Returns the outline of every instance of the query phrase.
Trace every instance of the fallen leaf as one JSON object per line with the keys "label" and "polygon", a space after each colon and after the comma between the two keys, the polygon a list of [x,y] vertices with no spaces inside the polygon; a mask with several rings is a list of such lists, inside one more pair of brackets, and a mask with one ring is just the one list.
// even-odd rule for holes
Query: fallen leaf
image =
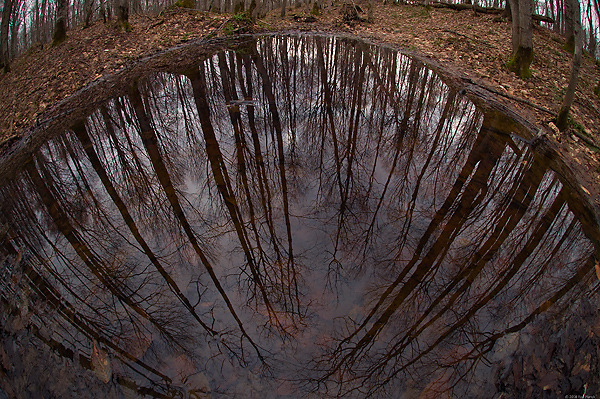
{"label": "fallen leaf", "polygon": [[542,377],[538,383],[538,386],[542,388],[544,391],[549,390],[553,390],[553,391],[557,389],[559,385],[559,380],[561,376],[557,371],[553,371],[546,374]]}
{"label": "fallen leaf", "polygon": [[94,373],[99,379],[105,383],[107,383],[111,380],[112,374],[112,369],[110,361],[108,357],[108,353],[104,350],[98,347],[96,340],[93,341],[91,360],[92,366]]}
{"label": "fallen leaf", "polygon": [[582,184],[581,187],[584,191],[585,192],[589,195],[591,195],[589,190],[587,190]]}
{"label": "fallen leaf", "polygon": [[580,359],[573,368],[571,375],[575,376],[582,372],[589,372],[591,368],[590,364],[591,360],[591,354],[587,353],[584,358],[584,360]]}
{"label": "fallen leaf", "polygon": [[532,353],[532,362],[534,367],[537,372],[541,372],[542,370],[542,365],[541,360],[534,354],[536,353]]}

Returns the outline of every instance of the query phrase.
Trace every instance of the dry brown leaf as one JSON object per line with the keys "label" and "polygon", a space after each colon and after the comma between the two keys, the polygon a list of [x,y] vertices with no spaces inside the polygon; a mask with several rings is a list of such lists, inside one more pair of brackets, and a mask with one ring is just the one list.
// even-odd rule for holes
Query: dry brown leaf
{"label": "dry brown leaf", "polygon": [[582,361],[581,359],[580,359],[573,368],[571,375],[575,376],[583,371],[584,372],[589,372],[591,368],[590,364],[591,360],[591,354],[587,353]]}
{"label": "dry brown leaf", "polygon": [[559,385],[561,374],[556,371],[551,371],[546,374],[542,377],[538,383],[538,386],[542,388],[544,391],[549,390],[556,391]]}
{"label": "dry brown leaf", "polygon": [[591,195],[589,190],[584,187],[582,184],[581,187],[585,193],[588,193],[586,194]]}
{"label": "dry brown leaf", "polygon": [[99,379],[105,383],[107,383],[111,380],[112,376],[112,369],[109,357],[107,352],[99,347],[95,339],[93,342],[91,359],[92,367],[94,373]]}

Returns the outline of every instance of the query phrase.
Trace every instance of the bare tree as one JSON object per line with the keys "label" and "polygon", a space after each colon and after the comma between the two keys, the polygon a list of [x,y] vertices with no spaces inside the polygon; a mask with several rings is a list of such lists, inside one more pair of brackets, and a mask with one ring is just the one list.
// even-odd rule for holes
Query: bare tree
{"label": "bare tree", "polygon": [[533,26],[532,22],[533,6],[532,0],[510,0],[510,6],[512,14],[512,57],[506,65],[509,69],[525,80],[531,76],[531,72],[529,67],[534,57],[533,46]]}
{"label": "bare tree", "polygon": [[53,36],[53,40],[52,44],[57,45],[64,41],[66,37],[68,10],[68,0],[57,0],[57,4],[56,11],[57,15],[55,23]]}
{"label": "bare tree", "polygon": [[[594,8],[590,0],[588,0],[587,9],[588,32],[589,36],[589,41],[587,45],[588,51],[593,58],[596,58],[597,48],[598,42],[595,29],[594,16],[592,12]],[[585,24],[582,20],[582,29]],[[595,10],[597,14],[600,10]]]}
{"label": "bare tree", "polygon": [[574,54],[571,75],[565,96],[557,118],[557,127],[563,132],[566,128],[568,115],[574,99],[582,57],[582,32],[580,21],[580,8],[578,0],[566,0],[567,3],[570,3],[570,11],[572,12],[572,16],[574,28]]}
{"label": "bare tree", "polygon": [[23,33],[23,37],[25,37],[27,33],[27,25],[25,24],[26,14],[27,13],[26,6],[27,3],[23,0],[13,0],[12,14],[9,25],[10,33],[10,39],[9,58],[14,57],[14,54],[17,54],[19,45],[20,33],[22,27]]}
{"label": "bare tree", "polygon": [[566,41],[564,47],[564,49],[573,54],[575,50],[575,22],[576,18],[579,19],[579,16],[575,17],[575,6],[579,12],[579,3],[573,4],[574,2],[570,0],[564,0],[564,34]]}
{"label": "bare tree", "polygon": [[86,28],[90,26],[93,14],[94,8],[94,0],[84,0],[84,27]]}
{"label": "bare tree", "polygon": [[[164,158],[160,150],[158,137],[149,116],[144,109],[144,101],[138,88],[137,81],[130,89],[129,96],[140,130],[140,137],[160,183],[175,214],[200,260],[227,306],[229,311],[237,323],[242,334],[254,348],[261,361],[264,359],[258,346],[246,331],[242,322],[232,304],[216,273],[214,268],[203,250],[198,239],[187,218],[175,189]],[[197,73],[191,77],[196,102],[201,95],[197,91],[202,91],[205,84],[201,74]],[[202,106],[207,104],[200,103],[199,108],[199,114],[202,114]]]}
{"label": "bare tree", "polygon": [[9,72],[10,68],[9,63],[8,40],[9,24],[10,19],[13,12],[13,8],[14,0],[4,0],[4,5],[2,9],[2,19],[0,25],[0,67],[3,67],[5,72]]}
{"label": "bare tree", "polygon": [[128,32],[132,30],[132,27],[128,20],[129,16],[129,0],[119,0],[117,12],[118,24],[121,29]]}

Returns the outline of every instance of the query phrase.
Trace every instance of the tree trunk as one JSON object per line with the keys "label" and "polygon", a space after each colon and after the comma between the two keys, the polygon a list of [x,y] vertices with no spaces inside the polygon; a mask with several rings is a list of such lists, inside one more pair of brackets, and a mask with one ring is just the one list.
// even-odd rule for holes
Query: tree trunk
{"label": "tree trunk", "polygon": [[102,17],[104,23],[107,23],[107,16],[106,5],[106,1],[104,0],[100,0],[100,13]]}
{"label": "tree trunk", "polygon": [[[13,1],[12,14],[11,19],[9,25],[10,34],[11,38],[10,43],[10,48],[8,54],[10,58],[11,55],[17,54],[19,45],[18,41],[21,24],[23,24],[23,31],[25,36],[27,27],[25,20],[24,13],[26,13],[26,5],[22,1],[18,1]],[[20,12],[23,11],[23,14]]]}
{"label": "tree trunk", "polygon": [[556,21],[553,27],[554,32],[559,33],[561,32],[563,22],[562,21],[562,4],[561,0],[556,0],[556,7],[553,2],[552,5],[552,11],[556,13],[555,17],[555,21]]}
{"label": "tree trunk", "polygon": [[[589,39],[588,49],[587,49],[591,57],[594,59],[596,58],[597,48],[597,39],[593,30],[593,26],[590,26]],[[592,23],[590,20],[590,24]]]}
{"label": "tree trunk", "polygon": [[600,20],[600,3],[598,0],[594,0],[594,3],[593,10],[595,10],[595,19],[596,21]]}
{"label": "tree trunk", "polygon": [[239,14],[244,12],[245,8],[245,5],[243,0],[235,0],[234,5],[234,9],[233,13],[235,14]]}
{"label": "tree trunk", "polygon": [[52,34],[51,23],[49,19],[47,10],[48,8],[48,0],[42,0],[40,9],[39,14],[40,17],[38,27],[39,33],[38,37],[38,41],[43,42],[48,41]]}
{"label": "tree trunk", "polygon": [[[40,7],[39,0],[35,0],[34,11],[34,16],[32,17],[32,25],[33,25],[30,29],[30,31],[32,39],[32,43],[35,43],[41,41],[40,38],[41,33],[40,22],[40,15],[41,11]],[[33,22],[34,20],[35,22],[34,24]]]}
{"label": "tree trunk", "polygon": [[256,0],[251,0],[250,4],[247,11],[247,15],[250,17],[251,21],[255,22],[257,18],[256,16],[257,4]]}
{"label": "tree trunk", "polygon": [[3,67],[5,72],[10,72],[9,59],[8,43],[9,21],[12,14],[13,4],[13,0],[4,0],[4,5],[2,11],[2,19],[0,25],[0,67]]}
{"label": "tree trunk", "polygon": [[67,0],[57,0],[57,15],[55,24],[53,37],[53,41],[52,45],[54,46],[59,44],[66,39],[67,22],[68,4]]}
{"label": "tree trunk", "polygon": [[574,46],[575,44],[571,75],[565,96],[557,118],[557,127],[562,131],[566,130],[568,115],[571,107],[574,100],[574,98],[582,56],[582,32],[580,20],[580,8],[578,0],[566,0],[567,3],[571,3],[570,5],[571,17],[573,21],[574,29]]}
{"label": "tree trunk", "polygon": [[[593,6],[590,0],[588,0],[588,14],[587,18],[589,25],[589,38],[588,51],[592,58],[596,59],[597,43],[597,39],[596,34],[594,28],[594,22],[593,24],[594,17],[592,11]],[[596,12],[600,12],[597,9]],[[583,27],[583,22],[582,25]]]}
{"label": "tree trunk", "polygon": [[511,0],[510,5],[512,13],[512,44],[513,50],[512,57],[506,65],[508,69],[515,73],[525,80],[531,76],[530,65],[534,57],[533,46],[533,25],[532,21],[533,9],[533,5],[532,0]]}
{"label": "tree trunk", "polygon": [[[569,0],[565,0],[564,9],[564,17],[565,29],[564,34],[566,41],[563,48],[570,53],[574,53],[575,47],[575,23],[574,6],[573,1]],[[579,9],[579,4],[577,0],[577,9]],[[581,17],[577,16],[578,20]]]}
{"label": "tree trunk", "polygon": [[125,31],[129,33],[132,29],[132,27],[128,20],[129,14],[129,4],[128,0],[120,0],[118,4],[117,11],[117,22],[120,28]]}
{"label": "tree trunk", "polygon": [[94,0],[85,0],[84,3],[84,28],[88,28],[90,26],[93,14]]}
{"label": "tree trunk", "polygon": [[[556,21],[556,17],[555,6],[554,0],[549,0],[549,7],[546,13],[546,14],[554,20]],[[555,24],[553,26],[553,30],[557,29],[556,28],[557,23],[555,21]]]}
{"label": "tree trunk", "polygon": [[508,20],[511,20],[512,22],[512,18],[511,5],[509,0],[507,0],[506,3],[506,4],[503,14],[502,12],[502,17]]}

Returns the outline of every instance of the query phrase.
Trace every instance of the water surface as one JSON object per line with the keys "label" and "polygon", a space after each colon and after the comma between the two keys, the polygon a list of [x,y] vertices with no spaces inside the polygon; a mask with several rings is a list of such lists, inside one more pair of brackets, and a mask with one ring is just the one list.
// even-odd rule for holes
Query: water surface
{"label": "water surface", "polygon": [[[249,41],[235,50],[190,62],[185,70],[152,73],[130,82],[127,93],[87,110],[87,117],[69,125],[38,149],[15,179],[0,189],[3,232],[3,300],[6,311],[29,316],[25,325],[59,353],[95,370],[97,377],[118,383],[116,388],[159,397],[295,397],[414,397],[440,394],[492,397],[505,389],[518,345],[522,358],[533,359],[540,350],[532,343],[548,341],[545,328],[559,330],[584,307],[596,307],[598,283],[594,269],[598,237],[591,219],[580,215],[569,186],[523,138],[527,130],[499,112],[477,106],[425,65],[394,50],[344,38],[274,36]],[[566,370],[570,391],[557,387],[553,393],[584,392]],[[535,383],[531,393],[541,395],[545,386]],[[541,369],[531,375],[541,380],[545,375]],[[551,358],[543,364],[549,373]]]}

